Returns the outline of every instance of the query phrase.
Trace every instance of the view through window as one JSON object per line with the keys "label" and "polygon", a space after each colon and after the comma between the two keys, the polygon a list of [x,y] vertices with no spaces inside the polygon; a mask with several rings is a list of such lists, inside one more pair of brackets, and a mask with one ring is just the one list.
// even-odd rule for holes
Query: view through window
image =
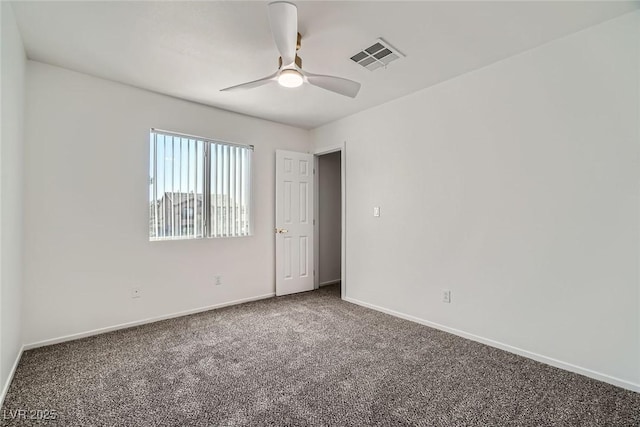
{"label": "view through window", "polygon": [[164,240],[187,239],[209,237],[229,237],[250,235],[251,231],[251,162],[253,147],[211,140],[199,137],[152,129],[150,135],[149,207],[150,210],[149,235],[151,241]]}

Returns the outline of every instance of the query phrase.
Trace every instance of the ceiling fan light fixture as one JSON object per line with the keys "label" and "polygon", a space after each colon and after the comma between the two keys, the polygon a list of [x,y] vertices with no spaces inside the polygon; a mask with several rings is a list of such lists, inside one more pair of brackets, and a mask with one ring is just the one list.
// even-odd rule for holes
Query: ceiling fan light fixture
{"label": "ceiling fan light fixture", "polygon": [[278,82],[281,86],[289,88],[293,88],[301,86],[303,83],[303,76],[297,71],[293,69],[284,69],[278,77]]}
{"label": "ceiling fan light fixture", "polygon": [[[269,3],[269,20],[274,41],[280,56],[277,71],[271,75],[260,79],[221,89],[221,91],[232,91],[259,87],[277,81],[280,86],[290,88],[295,88],[305,84],[318,87],[344,96],[355,98],[361,87],[360,83],[347,79],[334,76],[314,74],[302,69],[302,62],[297,52],[300,47],[301,36],[298,30],[297,6],[288,0],[279,0]],[[380,58],[374,57],[378,61],[384,60],[380,53]],[[372,55],[378,55],[379,51],[374,51]],[[363,55],[371,55],[367,53]]]}

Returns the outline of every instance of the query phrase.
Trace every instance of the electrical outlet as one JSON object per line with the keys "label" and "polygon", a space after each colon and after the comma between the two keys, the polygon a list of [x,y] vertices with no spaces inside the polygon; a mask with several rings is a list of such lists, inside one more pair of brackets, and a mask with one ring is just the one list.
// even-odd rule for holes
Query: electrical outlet
{"label": "electrical outlet", "polygon": [[222,276],[218,275],[216,275],[215,277],[214,275],[214,280],[215,286],[221,286],[222,284]]}
{"label": "electrical outlet", "polygon": [[443,290],[442,295],[442,302],[445,303],[451,303],[451,291],[449,290]]}
{"label": "electrical outlet", "polygon": [[131,294],[131,298],[135,299],[137,298],[141,298],[142,294],[141,289],[137,287],[135,288],[133,288]]}

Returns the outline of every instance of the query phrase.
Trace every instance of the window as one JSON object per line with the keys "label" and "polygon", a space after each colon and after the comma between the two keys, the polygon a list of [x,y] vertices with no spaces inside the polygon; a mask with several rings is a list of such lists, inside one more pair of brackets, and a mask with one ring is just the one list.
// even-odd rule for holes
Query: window
{"label": "window", "polygon": [[247,236],[251,234],[251,162],[253,147],[211,140],[199,137],[152,129],[150,133],[150,158],[149,203],[150,214],[149,237],[151,241],[200,238],[207,237],[224,237]]}

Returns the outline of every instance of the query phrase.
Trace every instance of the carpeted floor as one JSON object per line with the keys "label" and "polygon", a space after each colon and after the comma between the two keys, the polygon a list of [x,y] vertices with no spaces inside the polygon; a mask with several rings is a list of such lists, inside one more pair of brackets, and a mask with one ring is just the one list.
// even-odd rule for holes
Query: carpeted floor
{"label": "carpeted floor", "polygon": [[[160,322],[25,352],[5,401],[1,425],[120,426],[220,426],[305,425],[362,426],[369,425],[476,426],[640,426],[640,395],[439,331],[340,301],[337,285],[309,293],[270,299]],[[17,409],[57,411],[57,421],[40,422],[10,419]]]}

